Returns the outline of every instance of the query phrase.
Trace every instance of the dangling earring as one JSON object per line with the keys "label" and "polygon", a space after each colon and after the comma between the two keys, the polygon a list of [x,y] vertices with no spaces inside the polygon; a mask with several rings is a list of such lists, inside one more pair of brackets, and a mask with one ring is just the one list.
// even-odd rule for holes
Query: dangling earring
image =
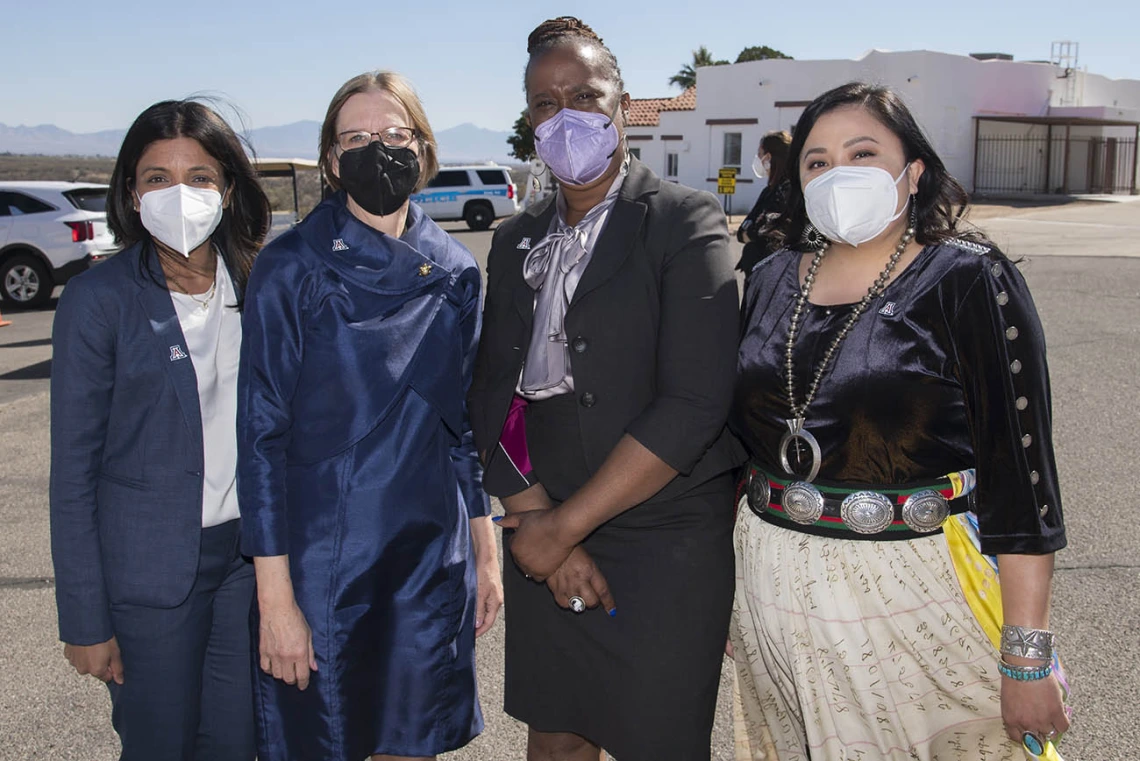
{"label": "dangling earring", "polygon": [[910,207],[908,221],[908,234],[913,237],[916,233],[918,224],[917,201],[917,197],[916,194],[911,194],[909,201]]}
{"label": "dangling earring", "polygon": [[529,169],[531,176],[538,178],[546,172],[546,166],[544,161],[536,156],[531,160]]}
{"label": "dangling earring", "polygon": [[809,221],[804,227],[801,239],[807,249],[811,251],[817,251],[825,247],[828,241],[824,235]]}

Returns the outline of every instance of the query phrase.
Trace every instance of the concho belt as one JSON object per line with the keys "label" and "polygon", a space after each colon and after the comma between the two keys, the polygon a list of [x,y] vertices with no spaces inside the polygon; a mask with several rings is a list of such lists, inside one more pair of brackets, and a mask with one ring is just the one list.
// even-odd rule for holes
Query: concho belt
{"label": "concho belt", "polygon": [[936,533],[949,516],[974,509],[975,469],[961,471],[930,481],[884,487],[869,487],[838,484],[813,483],[776,477],[751,463],[748,469],[746,494],[749,507],[764,520],[807,533],[851,539],[908,539]]}

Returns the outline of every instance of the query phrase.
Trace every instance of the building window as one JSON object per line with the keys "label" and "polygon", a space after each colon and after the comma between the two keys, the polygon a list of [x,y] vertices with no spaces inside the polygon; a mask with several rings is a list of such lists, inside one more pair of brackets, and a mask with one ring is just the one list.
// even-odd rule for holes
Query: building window
{"label": "building window", "polygon": [[735,167],[739,168],[741,165],[741,155],[742,133],[724,133],[724,145],[722,166],[727,167]]}
{"label": "building window", "polygon": [[666,177],[678,177],[678,153],[666,153]]}
{"label": "building window", "polygon": [[641,160],[641,151],[640,147],[630,147],[628,150],[631,157]]}

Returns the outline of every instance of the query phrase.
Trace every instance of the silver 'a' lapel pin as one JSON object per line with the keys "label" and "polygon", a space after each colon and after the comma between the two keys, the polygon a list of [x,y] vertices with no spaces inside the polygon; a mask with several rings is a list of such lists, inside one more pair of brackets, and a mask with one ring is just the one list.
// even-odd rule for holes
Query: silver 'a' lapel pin
{"label": "silver 'a' lapel pin", "polygon": [[180,345],[174,345],[169,347],[170,355],[170,361],[173,362],[179,360],[186,359],[187,355]]}
{"label": "silver 'a' lapel pin", "polygon": [[529,250],[531,247],[531,237],[524,237],[518,244],[516,248],[519,250]]}
{"label": "silver 'a' lapel pin", "polygon": [[332,247],[332,251],[344,251],[349,249],[348,245],[342,239],[338,238],[333,240]]}
{"label": "silver 'a' lapel pin", "polygon": [[889,301],[879,310],[879,314],[886,316],[892,316],[895,314],[896,306],[895,302]]}

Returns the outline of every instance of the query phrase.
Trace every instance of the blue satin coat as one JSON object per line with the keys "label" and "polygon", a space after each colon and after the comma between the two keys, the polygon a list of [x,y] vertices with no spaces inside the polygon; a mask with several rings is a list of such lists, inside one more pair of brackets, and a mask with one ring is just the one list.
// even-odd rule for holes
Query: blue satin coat
{"label": "blue satin coat", "polygon": [[489,513],[464,404],[479,334],[481,278],[472,255],[413,205],[405,234],[397,240],[363,224],[347,211],[343,193],[322,203],[301,224],[269,245],[258,258],[246,291],[239,393],[239,480],[244,554],[258,556],[288,555],[296,599],[310,626],[319,669],[304,693],[259,671],[257,690],[260,761],[319,758],[358,761],[372,753],[425,757],[463,746],[483,729],[476,691],[474,659],[475,575],[468,519]]}

